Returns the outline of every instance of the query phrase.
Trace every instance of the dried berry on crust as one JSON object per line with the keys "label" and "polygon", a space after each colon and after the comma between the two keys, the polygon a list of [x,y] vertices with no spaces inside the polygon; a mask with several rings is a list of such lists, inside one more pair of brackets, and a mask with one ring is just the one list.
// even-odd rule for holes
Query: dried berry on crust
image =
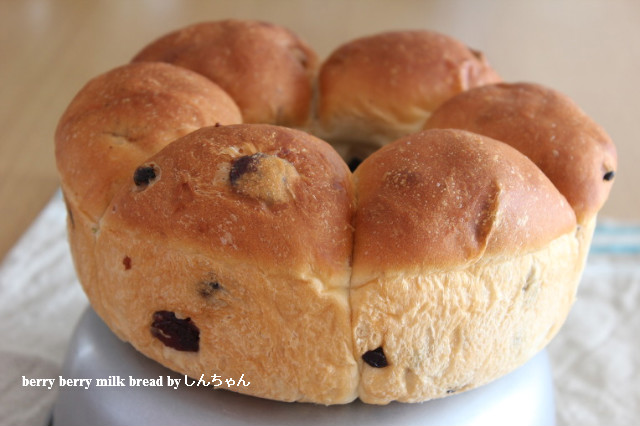
{"label": "dried berry on crust", "polygon": [[151,334],[167,346],[180,351],[197,352],[199,349],[199,328],[192,322],[190,318],[182,319],[177,318],[174,312],[168,311],[156,311],[153,315],[153,321],[151,325]]}
{"label": "dried berry on crust", "polygon": [[388,362],[385,355],[382,346],[377,348],[369,351],[362,355],[362,359],[369,365],[376,368],[383,368],[388,366]]}

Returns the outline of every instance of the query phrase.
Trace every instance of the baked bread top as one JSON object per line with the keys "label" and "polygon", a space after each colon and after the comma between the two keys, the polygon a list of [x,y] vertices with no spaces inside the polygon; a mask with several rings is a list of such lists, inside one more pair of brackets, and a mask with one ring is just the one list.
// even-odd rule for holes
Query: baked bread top
{"label": "baked bread top", "polygon": [[133,61],[168,62],[200,73],[219,85],[234,99],[240,108],[245,123],[265,123],[296,127],[306,125],[309,117],[312,94],[312,83],[318,64],[317,55],[304,41],[287,29],[266,22],[250,20],[224,20],[195,24],[172,32],[151,43],[134,56]]}
{"label": "baked bread top", "polygon": [[83,87],[70,103],[60,120],[56,133],[56,159],[66,197],[96,220],[101,216],[118,189],[123,185],[130,182],[132,171],[143,161],[176,139],[202,127],[218,124],[240,123],[242,119],[238,107],[232,98],[218,86],[199,74],[176,66],[160,63],[140,63],[123,65],[94,78]]}
{"label": "baked bread top", "polygon": [[489,136],[511,145],[531,159],[549,178],[574,208],[579,223],[583,224],[593,218],[602,207],[610,192],[617,165],[617,154],[614,144],[603,128],[596,123],[569,98],[556,90],[532,83],[502,83],[475,88],[450,99],[441,106],[425,123],[424,128],[458,128]]}
{"label": "baked bread top", "polygon": [[[332,274],[343,275],[350,262],[352,247],[352,215],[355,207],[351,175],[346,165],[328,144],[307,133],[277,125],[236,125],[204,127],[173,143],[140,164],[112,202],[108,220],[117,220],[124,229],[134,229],[145,234],[172,237],[193,245],[192,250],[206,250],[218,259],[252,264],[259,268],[307,273],[311,271],[330,271],[322,274],[323,282],[330,283]],[[135,183],[135,175],[142,175],[145,169],[153,170],[152,177]]]}
{"label": "baked bread top", "polygon": [[367,277],[391,272],[440,271],[475,263],[481,258],[510,255],[515,256],[540,249],[559,236],[572,231],[576,223],[575,215],[566,201],[545,175],[524,155],[504,143],[474,133],[451,129],[418,132],[400,139],[376,151],[359,166],[354,175],[358,200],[358,209],[355,222],[356,233],[354,261],[360,268],[354,275],[369,271],[365,276],[351,279],[354,284],[368,281]]}
{"label": "baked bread top", "polygon": [[363,143],[381,146],[402,136],[419,130],[427,117],[443,102],[458,93],[477,86],[502,81],[482,53],[469,48],[454,38],[436,32],[423,30],[385,32],[356,39],[340,46],[322,63],[318,78],[317,128],[313,130],[329,141],[346,141],[352,144]]}

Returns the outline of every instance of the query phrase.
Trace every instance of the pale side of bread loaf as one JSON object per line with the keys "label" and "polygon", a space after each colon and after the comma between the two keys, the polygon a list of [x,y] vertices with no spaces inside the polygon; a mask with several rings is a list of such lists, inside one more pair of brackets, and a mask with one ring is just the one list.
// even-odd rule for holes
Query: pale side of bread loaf
{"label": "pale side of bread loaf", "polygon": [[158,61],[167,62],[196,71],[220,85],[237,103],[242,111],[243,122],[276,124],[294,127],[302,127],[308,124],[313,91],[312,84],[318,65],[317,53],[295,34],[283,27],[265,22],[250,20],[224,20],[194,24],[172,32],[151,43],[134,56],[133,61]]}
{"label": "pale side of bread loaf", "polygon": [[[284,401],[309,401],[327,404],[346,403],[356,398],[357,366],[353,359],[348,294],[352,237],[353,192],[349,170],[329,145],[303,132],[266,125],[242,125],[204,128],[176,141],[144,163],[155,168],[157,177],[144,186],[125,185],[115,197],[100,224],[94,253],[97,266],[94,276],[80,277],[96,297],[93,302],[97,312],[119,335],[149,357],[194,378],[215,373],[229,378],[243,377],[252,384],[237,391]],[[199,329],[199,349],[167,345],[152,334],[155,313],[171,312],[179,319],[188,319]],[[269,184],[242,178],[254,174],[263,176]],[[238,167],[247,157],[257,161],[252,165]],[[290,170],[284,180],[281,170]]]}
{"label": "pale side of bread loaf", "polygon": [[[84,277],[99,297],[93,300],[96,310],[120,338],[131,343],[140,352],[169,368],[198,380],[203,373],[206,380],[215,374],[235,380],[241,377],[251,385],[232,387],[234,391],[269,399],[334,404],[348,403],[357,397],[356,390],[358,378],[350,334],[347,281],[342,281],[342,288],[327,288],[338,283],[326,283],[313,273],[268,271],[246,262],[227,263],[202,247],[197,249],[173,236],[161,238],[153,234],[134,232],[118,233],[117,224],[105,223],[97,241],[96,256],[98,264],[96,277]],[[168,311],[183,319],[188,318],[199,329],[199,346],[197,351],[178,350],[165,344],[152,335],[151,329],[155,312]],[[122,262],[130,258],[131,267],[128,271]]]}
{"label": "pale side of bread loaf", "polygon": [[490,66],[482,53],[473,50],[453,38],[432,31],[417,30],[388,32],[360,38],[340,46],[322,63],[318,77],[318,101],[314,133],[333,143],[341,142],[374,144],[381,146],[400,137],[420,130],[428,115],[447,99],[460,92],[479,85],[498,82],[500,78]]}
{"label": "pale side of bread loaf", "polygon": [[362,372],[358,395],[366,403],[385,404],[391,401],[414,402],[438,398],[478,387],[495,379],[522,365],[546,345],[562,325],[574,300],[581,272],[578,267],[579,243],[572,232],[557,238],[547,246],[532,253],[484,258],[468,266],[445,271],[422,270],[407,274],[400,270],[388,271],[385,275],[351,289],[353,328],[356,353],[363,354],[373,349],[382,348],[389,366],[376,369],[360,360]]}
{"label": "pale side of bread loaf", "polygon": [[565,234],[539,250],[517,256],[504,255],[481,260],[476,263],[450,271],[429,271],[407,274],[400,270],[394,271],[351,289],[352,321],[356,354],[364,354],[373,349],[382,348],[389,366],[376,369],[359,359],[361,374],[358,391],[359,398],[367,403],[386,404],[392,401],[415,402],[439,398],[469,390],[490,382],[518,368],[549,343],[564,323],[575,298],[597,220],[593,218],[574,233]]}

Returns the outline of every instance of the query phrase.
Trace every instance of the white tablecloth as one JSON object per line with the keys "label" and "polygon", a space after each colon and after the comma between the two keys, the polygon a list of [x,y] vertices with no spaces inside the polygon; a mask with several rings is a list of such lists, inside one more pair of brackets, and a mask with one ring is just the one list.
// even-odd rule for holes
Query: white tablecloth
{"label": "white tablecloth", "polygon": [[[576,302],[566,323],[549,347],[556,391],[558,425],[631,425],[640,419],[640,342],[637,335],[640,328],[640,224],[622,224],[601,220],[597,228],[592,248]],[[56,378],[59,373],[68,343],[78,318],[88,304],[75,275],[66,239],[65,219],[66,213],[60,195],[56,194],[34,223],[0,265],[0,425],[46,425],[57,393],[55,385],[52,390],[23,386],[22,376],[33,378]]]}

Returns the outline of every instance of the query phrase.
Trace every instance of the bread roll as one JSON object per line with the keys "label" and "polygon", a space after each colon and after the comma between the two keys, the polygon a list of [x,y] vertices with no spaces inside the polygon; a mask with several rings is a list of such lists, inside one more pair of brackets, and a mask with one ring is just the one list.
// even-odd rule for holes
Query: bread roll
{"label": "bread roll", "polygon": [[365,160],[355,172],[356,192],[358,196],[350,296],[355,355],[361,370],[358,397],[368,403],[384,404],[394,400],[409,402],[422,401],[473,388],[497,378],[527,361],[551,339],[565,319],[574,297],[581,270],[576,261],[579,255],[575,215],[563,196],[531,161],[511,147],[489,138],[459,130],[432,130],[411,135],[384,147]]}
{"label": "bread roll", "polygon": [[533,83],[503,83],[475,88],[450,99],[434,112],[425,125],[424,129],[443,128],[458,128],[482,134],[507,143],[526,155],[544,172],[573,207],[579,223],[586,226],[596,215],[608,197],[617,166],[617,156],[615,146],[604,130],[581,110],[571,99],[555,90]]}
{"label": "bread roll", "polygon": [[192,71],[162,63],[140,63],[121,66],[94,78],[83,87],[70,103],[60,120],[55,135],[55,152],[60,176],[67,200],[77,206],[95,222],[99,219],[116,191],[124,182],[128,182],[138,164],[177,138],[202,127],[217,124],[241,123],[240,111],[232,99],[218,86]]}
{"label": "bread roll", "polygon": [[173,143],[138,166],[155,169],[155,177],[136,185],[132,180],[119,190],[101,221],[96,236],[95,254],[97,266],[95,275],[80,278],[98,295],[91,303],[119,337],[132,343],[142,353],[170,368],[196,378],[216,374],[236,380],[243,375],[249,386],[233,388],[240,392],[283,401],[308,401],[326,404],[347,403],[356,398],[357,366],[352,354],[348,293],[352,239],[353,191],[349,169],[329,145],[301,131],[266,125],[240,125],[202,128]]}
{"label": "bread roll", "polygon": [[457,93],[479,85],[500,81],[499,77],[489,65],[482,53],[469,49],[459,41],[439,33],[423,30],[386,32],[353,40],[337,48],[322,64],[318,79],[317,128],[313,130],[324,139],[336,144],[369,145],[374,149],[405,135],[420,130],[429,114],[444,101]]}
{"label": "bread roll", "polygon": [[296,35],[282,27],[264,22],[249,20],[224,20],[194,24],[165,35],[144,48],[134,57],[133,61],[160,61],[172,63],[195,71],[209,78],[227,91],[240,107],[244,122],[277,124],[294,127],[302,127],[308,123],[312,94],[312,80],[315,76],[318,61],[316,53]]}
{"label": "bread roll", "polygon": [[445,128],[463,129],[488,136],[509,144],[527,156],[538,166],[565,197],[575,212],[578,224],[576,235],[579,245],[579,254],[574,263],[581,271],[586,262],[597,220],[597,214],[610,194],[617,166],[617,155],[615,146],[603,128],[596,123],[567,96],[555,90],[533,83],[500,83],[471,89],[452,98],[440,106],[425,123],[424,129]]}
{"label": "bread roll", "polygon": [[113,196],[124,184],[128,185],[137,166],[172,141],[203,126],[241,122],[241,115],[233,100],[218,86],[194,72],[168,64],[156,63],[141,63],[121,66],[92,79],[75,96],[59,121],[55,136],[55,153],[62,189],[68,212],[69,241],[76,269],[90,300],[99,300],[98,290],[89,277],[95,276],[94,244],[100,221]]}

